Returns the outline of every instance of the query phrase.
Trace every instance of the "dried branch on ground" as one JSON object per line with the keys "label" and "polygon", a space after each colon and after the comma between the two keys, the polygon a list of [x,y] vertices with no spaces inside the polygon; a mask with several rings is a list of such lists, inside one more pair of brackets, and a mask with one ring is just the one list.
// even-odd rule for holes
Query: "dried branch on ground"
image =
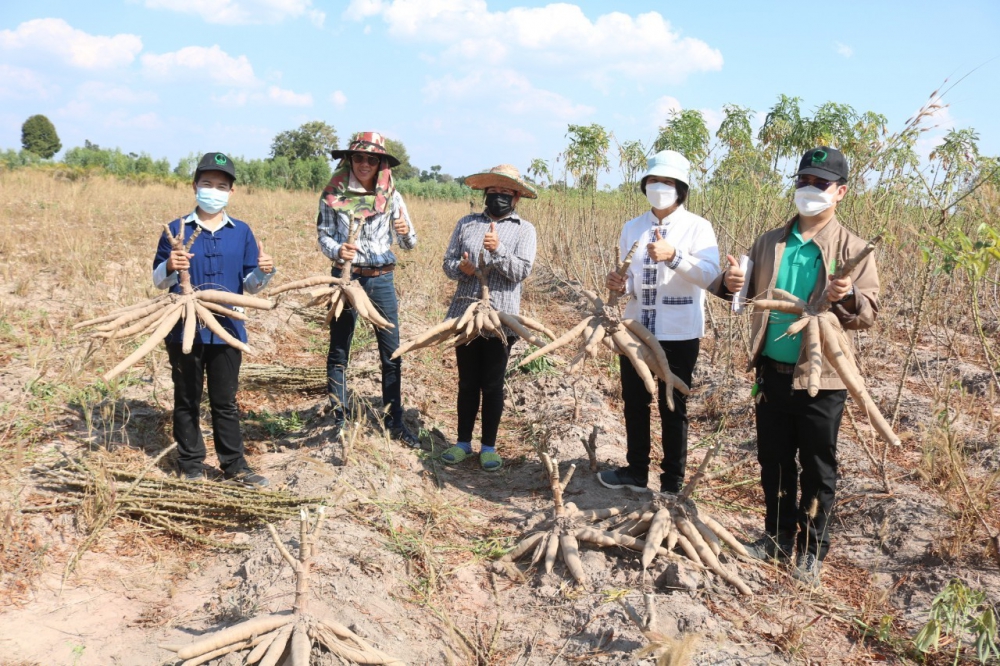
{"label": "dried branch on ground", "polygon": [[450,318],[402,344],[394,353],[392,358],[396,358],[409,351],[440,344],[450,345],[455,347],[466,344],[478,337],[488,335],[498,336],[506,345],[507,339],[504,327],[513,331],[519,336],[535,346],[544,346],[545,342],[531,331],[542,333],[551,339],[556,335],[539,322],[529,317],[501,312],[492,307],[487,280],[491,268],[485,265],[484,252],[481,250],[475,272],[481,286],[481,294],[479,299],[470,303],[461,316]]}
{"label": "dried branch on ground", "polygon": [[[115,367],[103,375],[105,382],[110,381],[143,358],[168,336],[178,322],[183,321],[182,351],[186,354],[191,353],[199,323],[232,347],[250,353],[250,348],[227,331],[216,316],[242,320],[248,319],[243,312],[231,309],[235,307],[248,307],[267,310],[274,306],[269,300],[212,289],[194,291],[188,270],[180,270],[178,275],[181,294],[168,293],[138,304],[116,310],[109,314],[78,323],[72,328],[97,327],[92,337],[102,339],[124,339],[152,333],[141,346]],[[168,225],[163,227],[173,249],[189,251],[202,229],[196,229],[185,243],[183,238],[184,230],[183,224],[177,236],[172,235]]]}
{"label": "dried branch on ground", "polygon": [[312,616],[308,611],[310,564],[316,536],[324,515],[324,507],[320,506],[312,515],[306,507],[300,510],[299,556],[294,558],[282,542],[273,526],[267,523],[269,532],[281,555],[295,573],[296,581],[292,611],[255,617],[234,626],[209,633],[196,642],[186,645],[160,645],[161,648],[177,653],[184,666],[198,666],[218,657],[235,652],[243,652],[240,663],[273,666],[280,663],[292,666],[310,666],[313,644],[321,646],[341,660],[357,664],[380,664],[403,666],[404,662],[388,655],[372,646],[348,628],[331,619]]}
{"label": "dried branch on ground", "polygon": [[[667,358],[659,342],[652,333],[639,322],[631,319],[622,319],[622,312],[627,299],[621,302],[619,293],[612,292],[606,304],[594,291],[582,290],[583,294],[590,303],[591,309],[587,317],[566,333],[547,345],[536,350],[521,361],[519,367],[523,366],[540,357],[578,340],[581,347],[569,366],[569,372],[579,372],[587,358],[595,358],[599,345],[603,344],[612,352],[626,357],[642,379],[647,390],[655,397],[657,390],[656,377],[666,384],[666,399],[670,410],[674,409],[673,392],[675,388],[685,395],[689,394],[689,387],[671,372]],[[619,275],[625,276],[639,245],[636,241],[616,270]]]}
{"label": "dried branch on ground", "polygon": [[[394,328],[395,326],[384,317],[373,304],[362,287],[352,281],[353,261],[345,261],[341,268],[341,275],[337,277],[326,275],[310,277],[288,283],[269,291],[270,297],[289,291],[321,287],[310,292],[312,299],[307,303],[307,307],[323,305],[328,311],[324,321],[327,325],[340,317],[345,307],[352,307],[358,315],[378,328]],[[364,223],[364,218],[359,216],[351,223],[347,243],[354,244]]]}

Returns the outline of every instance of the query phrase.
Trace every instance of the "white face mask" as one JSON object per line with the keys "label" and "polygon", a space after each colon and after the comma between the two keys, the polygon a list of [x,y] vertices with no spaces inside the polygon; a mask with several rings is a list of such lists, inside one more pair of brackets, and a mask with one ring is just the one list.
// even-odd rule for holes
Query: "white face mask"
{"label": "white face mask", "polygon": [[825,192],[816,187],[808,186],[796,190],[794,197],[794,202],[800,214],[804,216],[809,217],[817,215],[828,209],[834,205],[834,194]]}
{"label": "white face mask", "polygon": [[675,186],[664,183],[649,183],[646,187],[646,196],[653,209],[664,210],[670,208],[677,200],[677,191]]}
{"label": "white face mask", "polygon": [[196,195],[197,205],[205,212],[213,215],[217,213],[228,205],[229,192],[224,192],[214,188],[198,187]]}

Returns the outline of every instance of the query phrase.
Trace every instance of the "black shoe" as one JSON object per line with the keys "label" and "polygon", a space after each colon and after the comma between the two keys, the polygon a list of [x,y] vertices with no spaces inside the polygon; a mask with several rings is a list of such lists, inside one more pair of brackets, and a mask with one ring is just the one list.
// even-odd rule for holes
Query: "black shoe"
{"label": "black shoe", "polygon": [[196,471],[182,472],[180,475],[183,480],[189,482],[202,482],[207,480],[206,476],[203,470],[198,470]]}
{"label": "black shoe", "polygon": [[604,486],[611,489],[618,489],[627,488],[639,492],[648,492],[646,485],[647,481],[637,477],[625,467],[620,467],[614,470],[606,470],[597,474],[598,481]]}
{"label": "black shoe", "polygon": [[267,478],[254,472],[250,468],[245,468],[234,473],[225,473],[224,476],[226,480],[250,487],[257,488],[264,488],[270,485]]}
{"label": "black shoe", "polygon": [[421,448],[421,443],[419,438],[404,425],[400,423],[400,425],[391,427],[389,431],[390,437],[394,440],[400,441],[412,448],[417,449]]}
{"label": "black shoe", "polygon": [[753,543],[745,544],[745,547],[751,557],[764,561],[771,561],[776,560],[780,562],[785,562],[789,561],[794,550],[794,540],[790,538],[776,537],[765,535]]}
{"label": "black shoe", "polygon": [[792,577],[811,588],[818,589],[821,585],[821,573],[822,563],[815,554],[807,552],[798,556],[795,567],[792,571]]}

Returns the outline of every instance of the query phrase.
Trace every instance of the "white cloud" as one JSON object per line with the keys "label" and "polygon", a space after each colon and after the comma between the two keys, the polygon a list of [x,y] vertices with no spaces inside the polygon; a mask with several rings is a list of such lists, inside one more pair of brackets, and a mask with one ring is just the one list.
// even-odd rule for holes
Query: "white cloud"
{"label": "white cloud", "polygon": [[440,79],[430,81],[424,88],[425,101],[432,102],[444,99],[451,103],[470,100],[476,103],[489,98],[489,108],[515,115],[541,115],[547,122],[555,121],[559,124],[579,120],[594,113],[594,107],[576,103],[558,93],[534,87],[526,77],[511,69],[498,69],[485,73],[481,71],[459,78],[448,75]]}
{"label": "white cloud", "polygon": [[148,91],[135,91],[125,86],[111,84],[99,81],[88,81],[79,85],[76,90],[76,97],[81,100],[104,102],[113,102],[123,104],[149,104],[157,102],[159,98],[155,93]]}
{"label": "white cloud", "polygon": [[651,116],[651,127],[658,128],[661,126],[675,114],[680,112],[683,107],[677,99],[668,95],[664,95],[657,99],[652,105]]}
{"label": "white cloud", "polygon": [[209,2],[202,0],[145,0],[145,6],[154,9],[165,9],[199,16],[208,23],[232,25],[261,24],[273,24],[303,16],[319,27],[323,25],[325,13],[312,7],[312,0],[213,0]]}
{"label": "white cloud", "polygon": [[338,90],[333,92],[330,96],[330,100],[334,107],[338,109],[343,109],[347,102],[347,97],[342,91]]}
{"label": "white cloud", "polygon": [[14,30],[0,30],[0,50],[33,52],[51,55],[72,66],[84,69],[106,69],[129,65],[142,49],[142,40],[137,35],[121,34],[110,36],[92,35],[72,27],[64,19],[46,18],[32,20],[22,23]]}
{"label": "white cloud", "polygon": [[714,136],[719,129],[725,117],[724,111],[710,108],[699,109],[705,122],[706,127],[711,135]]}
{"label": "white cloud", "polygon": [[309,93],[298,94],[290,90],[280,88],[276,86],[270,86],[267,92],[267,96],[269,100],[283,106],[312,106],[313,102],[313,96]]}
{"label": "white cloud", "polygon": [[50,97],[57,91],[56,87],[45,83],[41,77],[32,70],[0,63],[0,99],[46,99]]}
{"label": "white cloud", "polygon": [[850,58],[853,54],[853,49],[849,46],[838,41],[834,43],[836,52],[845,58]]}
{"label": "white cloud", "polygon": [[105,127],[128,129],[153,130],[161,129],[164,125],[158,115],[154,112],[145,113],[132,116],[122,111],[118,111],[107,115],[104,123]]}
{"label": "white cloud", "polygon": [[485,0],[353,0],[344,13],[345,18],[359,20],[380,15],[392,36],[442,45],[445,59],[471,66],[479,63],[521,65],[558,70],[570,65],[600,86],[616,78],[644,79],[653,76],[663,83],[678,83],[694,72],[722,69],[722,54],[701,40],[681,36],[660,13],[651,12],[634,16],[619,12],[604,14],[591,21],[577,5],[565,3],[550,4],[542,7],[515,7],[506,11],[489,12]]}
{"label": "white cloud", "polygon": [[209,48],[196,46],[185,47],[177,51],[160,55],[150,54],[142,56],[142,64],[147,74],[155,78],[170,79],[188,77],[198,74],[206,76],[217,84],[238,87],[256,86],[258,81],[246,56],[233,57],[224,52],[217,44]]}

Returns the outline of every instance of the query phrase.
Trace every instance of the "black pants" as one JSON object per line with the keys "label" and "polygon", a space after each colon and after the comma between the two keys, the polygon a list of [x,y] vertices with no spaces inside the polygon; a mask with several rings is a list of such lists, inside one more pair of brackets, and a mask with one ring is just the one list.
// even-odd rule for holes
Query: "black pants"
{"label": "black pants", "polygon": [[[354,276],[353,281],[362,287],[377,310],[383,317],[393,324],[393,328],[374,328],[379,353],[381,369],[381,388],[383,408],[387,410],[387,425],[394,427],[402,425],[403,410],[401,400],[401,358],[390,358],[400,344],[398,313],[398,303],[394,286],[393,271],[379,276],[365,277]],[[346,416],[346,388],[345,373],[349,361],[351,345],[358,316],[353,308],[345,306],[339,318],[330,322],[330,343],[327,360],[328,390],[333,405],[335,422],[343,423]],[[334,269],[333,277],[339,277],[341,269]]]}
{"label": "black pants", "polygon": [[220,466],[225,473],[234,474],[248,467],[245,458],[236,400],[242,352],[225,344],[211,345],[195,344],[191,354],[183,354],[180,343],[166,343],[174,387],[173,432],[178,445],[180,472],[184,474],[200,471],[206,455],[206,450],[199,423],[200,407],[206,375],[215,447]]}
{"label": "black pants", "polygon": [[[640,480],[646,480],[648,476],[651,443],[650,426],[651,404],[652,398],[638,374],[626,357],[620,355],[621,381],[627,441],[627,459],[629,471]],[[661,465],[661,491],[678,492],[683,485],[686,468],[688,425],[685,395],[674,389],[675,411],[668,410],[666,399],[666,384],[657,380],[658,390],[657,404],[662,424],[662,444],[664,456]],[[678,341],[659,341],[666,354],[671,371],[680,379],[690,386],[700,347],[700,339]]]}
{"label": "black pants", "polygon": [[494,337],[479,337],[467,344],[455,348],[459,379],[457,403],[458,427],[458,442],[471,442],[476,418],[482,405],[482,432],[481,443],[485,446],[495,446],[497,433],[504,405],[504,378],[513,339],[507,344]]}
{"label": "black pants", "polygon": [[[836,444],[846,398],[845,390],[824,390],[811,398],[805,390],[792,390],[792,375],[778,373],[766,363],[758,374],[759,387],[756,422],[761,481],[766,506],[765,529],[768,535],[790,537],[797,534],[798,553],[810,552],[822,560],[829,549],[829,522],[834,506],[837,471]],[[796,453],[802,467],[799,473],[796,463]]]}

